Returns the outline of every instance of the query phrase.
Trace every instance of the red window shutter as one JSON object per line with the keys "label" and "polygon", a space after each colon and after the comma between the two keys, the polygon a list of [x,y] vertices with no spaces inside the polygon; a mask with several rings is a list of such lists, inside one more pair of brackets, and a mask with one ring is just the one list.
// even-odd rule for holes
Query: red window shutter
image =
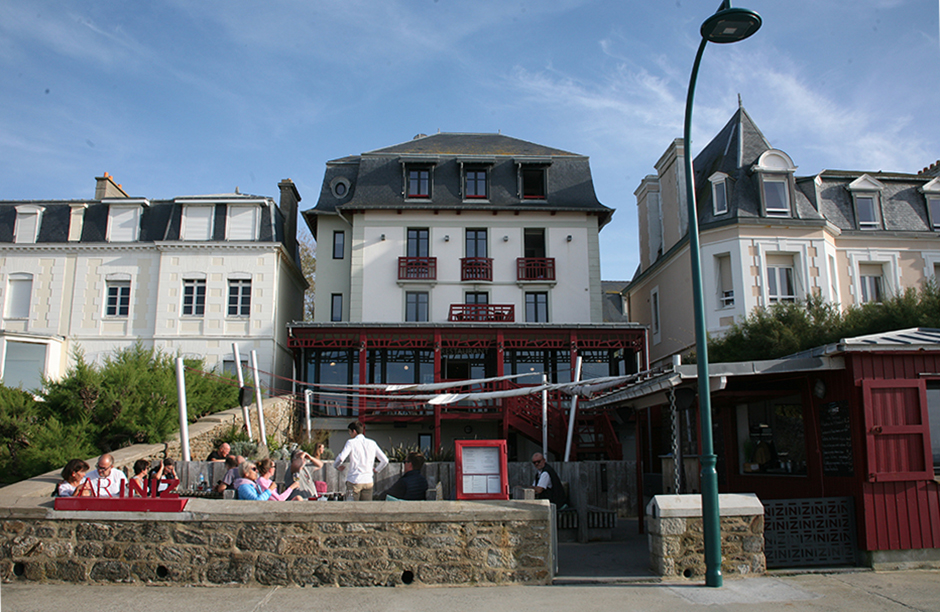
{"label": "red window shutter", "polygon": [[867,456],[867,473],[869,482],[933,480],[934,476],[929,429],[929,421],[926,397],[926,384],[924,380],[899,379],[895,380],[862,380]]}

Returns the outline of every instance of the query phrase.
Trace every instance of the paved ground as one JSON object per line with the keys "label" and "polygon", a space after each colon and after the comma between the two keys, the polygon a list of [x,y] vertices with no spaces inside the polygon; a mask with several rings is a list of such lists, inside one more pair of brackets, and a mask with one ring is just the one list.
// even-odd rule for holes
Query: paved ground
{"label": "paved ground", "polygon": [[429,588],[250,588],[230,587],[96,586],[9,584],[0,586],[0,607],[5,612],[72,612],[90,610],[98,612],[153,612],[157,610],[188,612],[249,612],[301,610],[375,612],[469,611],[518,612],[523,610],[592,612],[618,610],[658,612],[675,612],[691,610],[764,611],[802,612],[807,611],[895,612],[940,611],[940,571],[915,571],[883,573],[815,574],[730,580],[718,589],[689,584],[636,583],[609,585],[530,587]]}

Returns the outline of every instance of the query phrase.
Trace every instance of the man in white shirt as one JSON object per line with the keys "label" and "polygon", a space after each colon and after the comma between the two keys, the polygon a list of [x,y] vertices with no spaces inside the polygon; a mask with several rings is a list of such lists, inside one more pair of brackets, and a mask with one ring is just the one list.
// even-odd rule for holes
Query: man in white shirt
{"label": "man in white shirt", "polygon": [[[334,467],[340,471],[345,469],[344,461],[349,458],[349,467],[346,477],[346,501],[371,501],[373,496],[373,489],[374,483],[373,474],[382,471],[388,464],[388,458],[375,442],[363,435],[364,428],[361,422],[355,421],[348,425],[350,438],[334,462]],[[377,457],[379,461],[378,466],[374,465]]]}
{"label": "man in white shirt", "polygon": [[113,467],[113,457],[107,453],[100,456],[94,469],[88,472],[86,476],[86,481],[91,490],[91,495],[102,497],[118,497],[126,494],[127,486],[127,477],[122,471]]}

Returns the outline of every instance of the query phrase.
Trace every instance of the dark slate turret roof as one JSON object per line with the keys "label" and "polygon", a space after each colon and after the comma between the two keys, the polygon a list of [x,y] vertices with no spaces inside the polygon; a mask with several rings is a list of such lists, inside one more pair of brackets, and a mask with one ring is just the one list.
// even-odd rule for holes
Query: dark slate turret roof
{"label": "dark slate turret roof", "polygon": [[[328,162],[317,205],[303,212],[308,223],[316,234],[317,215],[376,209],[578,211],[598,214],[601,226],[608,222],[614,211],[599,202],[595,194],[588,157],[498,134],[441,133],[430,136],[419,135],[414,140],[353,156],[342,157]],[[536,200],[522,200],[517,193],[517,167],[519,163],[544,164],[548,169],[547,198]],[[403,192],[403,163],[428,163],[434,166],[431,198],[427,200],[405,199]],[[489,169],[489,195],[485,200],[468,201],[461,196],[461,163],[466,164],[485,164]],[[332,186],[339,178],[349,182],[348,192],[341,197],[334,195]]]}

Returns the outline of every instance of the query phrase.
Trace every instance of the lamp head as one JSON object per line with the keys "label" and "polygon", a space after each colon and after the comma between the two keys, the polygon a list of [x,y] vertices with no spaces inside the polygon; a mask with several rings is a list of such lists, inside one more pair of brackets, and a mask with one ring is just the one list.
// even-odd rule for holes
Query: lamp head
{"label": "lamp head", "polygon": [[706,20],[702,25],[700,31],[703,38],[715,43],[731,43],[743,40],[754,34],[761,26],[762,22],[761,18],[756,12],[741,8],[728,8],[717,12]]}

